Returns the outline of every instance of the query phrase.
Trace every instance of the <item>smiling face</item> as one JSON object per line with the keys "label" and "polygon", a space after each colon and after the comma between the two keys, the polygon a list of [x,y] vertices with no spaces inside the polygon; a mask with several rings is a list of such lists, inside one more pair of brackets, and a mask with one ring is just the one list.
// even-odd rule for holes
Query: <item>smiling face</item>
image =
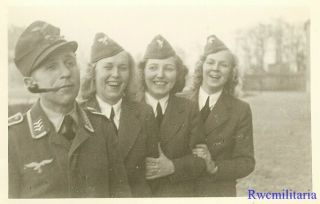
{"label": "smiling face", "polygon": [[203,74],[202,86],[205,91],[209,94],[212,94],[217,92],[223,89],[225,85],[228,81],[230,77],[232,69],[233,69],[233,57],[232,55],[229,51],[225,50],[215,53],[209,54],[206,58],[203,64],[203,71],[202,76]]}
{"label": "smiling face", "polygon": [[169,94],[169,93],[175,85],[177,77],[177,69],[174,57],[168,57],[170,58],[162,59],[148,59],[144,70],[145,82],[147,90],[154,98],[159,99],[163,98],[164,97]]}
{"label": "smiling face", "polygon": [[78,94],[80,83],[80,75],[75,55],[70,49],[60,49],[55,51],[36,69],[31,73],[31,77],[40,87],[49,88],[59,87],[63,86],[64,88],[59,89],[58,91],[42,93],[40,96],[43,103],[50,107],[51,106],[65,106],[73,104],[75,99]]}
{"label": "smiling face", "polygon": [[116,55],[112,56],[113,57],[104,58],[98,61],[96,65],[95,71],[95,75],[96,91],[97,95],[106,102],[110,104],[116,104],[122,97],[127,86],[129,80],[130,74],[130,69],[129,56],[124,50]]}

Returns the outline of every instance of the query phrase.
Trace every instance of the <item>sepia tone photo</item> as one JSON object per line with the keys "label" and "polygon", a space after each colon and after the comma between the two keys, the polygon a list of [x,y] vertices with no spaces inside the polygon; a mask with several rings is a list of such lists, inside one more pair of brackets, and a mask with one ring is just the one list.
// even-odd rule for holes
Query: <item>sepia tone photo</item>
{"label": "sepia tone photo", "polygon": [[310,45],[310,29],[312,22],[308,6],[217,6],[199,3],[196,7],[191,5],[147,4],[114,4],[65,6],[9,6],[7,19],[8,65],[8,198],[109,198],[244,197],[250,200],[273,199],[291,200],[296,199],[318,199],[313,187],[311,125]]}

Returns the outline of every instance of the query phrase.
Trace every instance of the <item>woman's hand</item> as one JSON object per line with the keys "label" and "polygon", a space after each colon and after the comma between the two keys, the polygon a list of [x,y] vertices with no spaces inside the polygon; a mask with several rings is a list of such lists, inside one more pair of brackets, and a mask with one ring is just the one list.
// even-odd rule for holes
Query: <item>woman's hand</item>
{"label": "woman's hand", "polygon": [[206,164],[206,168],[208,173],[212,174],[216,173],[218,169],[213,160],[212,162],[212,158],[210,153],[207,147],[207,145],[203,144],[199,144],[195,146],[197,147],[192,150],[194,155],[196,155],[201,158],[205,160]]}
{"label": "woman's hand", "polygon": [[159,145],[158,145],[160,156],[157,158],[146,157],[146,179],[154,179],[166,176],[174,173],[174,166],[172,161],[166,157],[161,148],[159,143]]}
{"label": "woman's hand", "polygon": [[198,144],[195,146],[197,147],[192,150],[194,155],[196,155],[201,158],[205,160],[207,162],[211,161],[211,155],[207,147],[207,145],[203,144]]}

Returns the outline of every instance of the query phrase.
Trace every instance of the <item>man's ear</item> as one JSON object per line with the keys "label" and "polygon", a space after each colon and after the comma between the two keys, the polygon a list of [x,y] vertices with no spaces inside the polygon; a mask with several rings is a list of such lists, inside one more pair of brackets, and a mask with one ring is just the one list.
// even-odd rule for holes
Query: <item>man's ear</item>
{"label": "man's ear", "polygon": [[24,84],[27,88],[29,87],[33,87],[37,84],[35,80],[31,77],[25,77],[23,78]]}
{"label": "man's ear", "polygon": [[27,89],[32,93],[38,93],[38,89],[39,89],[37,82],[31,77],[24,77],[24,83]]}
{"label": "man's ear", "polygon": [[31,77],[24,77],[24,83],[27,89],[32,93],[37,93],[38,87],[38,85],[36,81]]}

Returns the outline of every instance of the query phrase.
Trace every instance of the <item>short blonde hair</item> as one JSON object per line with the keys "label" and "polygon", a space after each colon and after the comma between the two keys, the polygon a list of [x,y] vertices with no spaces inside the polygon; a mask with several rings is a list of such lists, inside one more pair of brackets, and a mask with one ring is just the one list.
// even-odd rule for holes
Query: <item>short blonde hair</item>
{"label": "short blonde hair", "polygon": [[[229,76],[229,78],[223,89],[225,93],[226,93],[233,96],[235,95],[235,89],[239,82],[239,75],[237,65],[238,67],[238,60],[234,54],[229,51],[232,56],[232,67],[231,72]],[[190,90],[198,90],[200,87],[203,81],[203,65],[206,59],[207,55],[202,55],[198,61],[197,61],[193,76],[192,77],[192,82],[188,88]]]}
{"label": "short blonde hair", "polygon": [[[95,96],[96,92],[96,85],[95,80],[96,66],[97,62],[93,63],[88,63],[85,73],[81,81],[80,94],[80,99],[84,101],[88,100]],[[130,98],[134,97],[135,91],[136,93],[135,76],[135,65],[134,61],[132,57],[129,53],[125,51],[128,57],[129,63],[129,70],[130,74],[128,83],[126,88],[124,92],[125,96]]]}

